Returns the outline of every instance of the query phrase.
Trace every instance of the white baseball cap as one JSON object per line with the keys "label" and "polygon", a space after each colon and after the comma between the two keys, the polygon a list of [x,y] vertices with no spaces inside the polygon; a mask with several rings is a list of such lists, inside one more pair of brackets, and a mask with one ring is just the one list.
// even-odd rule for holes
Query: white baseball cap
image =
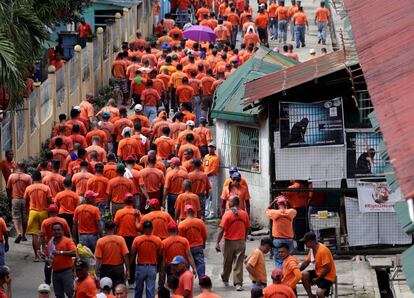
{"label": "white baseball cap", "polygon": [[125,136],[125,135],[128,131],[131,136],[132,134],[132,129],[129,127],[125,127],[122,131],[121,135],[124,136]]}
{"label": "white baseball cap", "polygon": [[106,277],[104,277],[100,279],[100,288],[102,289],[106,287],[112,288],[113,283],[111,279],[112,278]]}
{"label": "white baseball cap", "polygon": [[81,110],[80,106],[75,106],[72,108],[78,111],[82,111]]}
{"label": "white baseball cap", "polygon": [[191,126],[195,126],[195,125],[194,121],[190,120],[189,119],[186,123],[186,125]]}
{"label": "white baseball cap", "polygon": [[316,54],[316,53],[315,49],[311,48],[309,51],[310,54]]}
{"label": "white baseball cap", "polygon": [[44,283],[42,284],[40,284],[37,291],[40,292],[49,292],[50,294],[51,290],[51,289],[49,285]]}
{"label": "white baseball cap", "polygon": [[135,111],[139,112],[143,110],[143,106],[140,104],[136,104],[134,108]]}

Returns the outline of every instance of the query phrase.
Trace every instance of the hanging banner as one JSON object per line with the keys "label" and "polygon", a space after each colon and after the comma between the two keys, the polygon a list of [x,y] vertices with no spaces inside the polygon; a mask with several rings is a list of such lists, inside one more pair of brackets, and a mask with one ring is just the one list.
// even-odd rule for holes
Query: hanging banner
{"label": "hanging banner", "polygon": [[358,182],[357,188],[359,207],[360,212],[364,213],[375,212],[394,212],[393,206],[395,202],[399,201],[403,198],[401,192],[399,188],[393,193],[386,182]]}
{"label": "hanging banner", "polygon": [[342,98],[336,98],[331,100],[312,103],[305,103],[283,102],[279,102],[280,138],[281,148],[305,147],[314,146],[344,145],[344,133],[343,110]]}
{"label": "hanging banner", "polygon": [[380,145],[383,139],[381,133],[368,129],[346,129],[347,153],[347,177],[350,178],[379,177],[383,177],[386,164],[379,154],[380,150]]}

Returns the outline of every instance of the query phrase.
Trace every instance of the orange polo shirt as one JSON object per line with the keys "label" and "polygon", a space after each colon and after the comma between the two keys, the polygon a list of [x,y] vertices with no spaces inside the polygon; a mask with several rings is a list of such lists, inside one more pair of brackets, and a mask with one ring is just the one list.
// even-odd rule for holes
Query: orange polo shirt
{"label": "orange polo shirt", "polygon": [[[52,265],[52,269],[55,271],[59,271],[72,268],[74,264],[73,258],[68,256],[62,255],[57,255],[53,257]],[[64,236],[63,237],[60,242],[55,244],[55,251],[76,251],[76,246],[72,239]],[[49,248],[50,248],[53,240],[50,240],[48,246],[47,252],[46,255],[50,254],[49,253]]]}
{"label": "orange polo shirt", "polygon": [[223,188],[223,191],[221,197],[222,200],[227,201],[226,204],[226,208],[229,208],[228,203],[228,199],[233,196],[238,196],[240,200],[240,204],[239,208],[243,210],[245,210],[245,205],[246,207],[245,201],[247,201],[250,199],[250,195],[248,190],[246,186],[242,185],[237,186],[239,187],[234,186],[228,187]]}
{"label": "orange polo shirt", "polygon": [[111,201],[115,203],[121,204],[125,202],[124,201],[125,194],[130,193],[134,194],[136,193],[136,189],[134,185],[131,180],[122,176],[117,176],[117,177],[110,179],[108,185],[107,190],[107,194],[111,196]]}
{"label": "orange polo shirt", "polygon": [[117,226],[117,234],[124,237],[134,237],[138,236],[137,227],[137,222],[139,222],[140,214],[141,213],[132,206],[127,205],[123,208],[117,211],[115,215],[114,221]]}
{"label": "orange polo shirt", "polygon": [[24,199],[29,200],[30,208],[30,210],[41,211],[46,211],[48,206],[48,202],[52,197],[51,191],[49,187],[43,184],[38,183],[30,185],[26,189],[24,195]]}
{"label": "orange polo shirt", "polygon": [[224,238],[227,240],[246,240],[246,232],[250,227],[250,221],[247,212],[242,210],[238,210],[238,215],[235,215],[232,210],[227,210],[224,214],[220,223],[220,227],[224,230]]}
{"label": "orange polo shirt", "polygon": [[180,222],[178,226],[179,235],[187,239],[191,248],[200,246],[204,246],[207,238],[208,233],[204,223],[201,219],[197,218],[189,218]]}
{"label": "orange polo shirt", "polygon": [[136,264],[145,265],[156,265],[158,262],[158,256],[160,255],[162,244],[161,240],[159,237],[152,235],[142,235],[135,238],[132,244],[132,246],[137,252]]}
{"label": "orange polo shirt", "polygon": [[106,202],[108,201],[108,196],[106,192],[109,181],[110,180],[101,174],[95,174],[94,176],[90,178],[87,182],[87,190],[91,190],[98,194],[97,199],[96,197],[95,203]]}
{"label": "orange polo shirt", "polygon": [[296,216],[297,213],[295,209],[287,209],[283,210],[267,209],[266,214],[272,221],[272,236],[275,238],[293,239],[294,234],[293,231],[293,220]]}
{"label": "orange polo shirt", "polygon": [[201,210],[199,196],[193,193],[181,193],[177,198],[174,206],[175,210],[179,210],[178,215],[180,220],[182,220],[186,217],[184,209],[186,205],[192,205],[197,215]]}
{"label": "orange polo shirt", "polygon": [[59,214],[74,214],[76,208],[80,203],[80,199],[77,193],[67,189],[64,190],[56,194],[54,201],[59,207]]}
{"label": "orange polo shirt", "polygon": [[203,161],[204,168],[204,172],[209,176],[216,176],[219,168],[219,158],[217,155],[213,155],[207,154],[208,155],[204,156],[204,163]]}
{"label": "orange polo shirt", "polygon": [[75,210],[74,215],[74,219],[73,217],[74,222],[78,222],[78,230],[80,234],[97,234],[99,231],[96,222],[100,220],[100,212],[98,208],[90,204],[83,204],[78,206]]}
{"label": "orange polo shirt", "polygon": [[168,193],[177,195],[184,192],[183,186],[182,185],[184,180],[189,178],[188,173],[184,170],[180,168],[179,170],[174,169],[170,171],[166,174],[164,186],[165,189],[167,189]]}
{"label": "orange polo shirt", "polygon": [[140,185],[145,185],[146,190],[149,192],[156,192],[161,190],[163,185],[164,185],[164,173],[160,170],[156,168],[144,168],[144,169],[140,171],[141,176]]}
{"label": "orange polo shirt", "polygon": [[95,253],[95,257],[102,259],[102,264],[107,265],[119,265],[123,264],[124,260],[123,261],[123,256],[129,253],[127,246],[123,237],[116,235],[107,235],[97,241]]}
{"label": "orange polo shirt", "polygon": [[170,215],[166,212],[158,210],[159,211],[152,211],[149,213],[144,215],[141,219],[138,229],[142,231],[142,224],[146,221],[151,221],[153,226],[153,230],[152,234],[161,238],[161,239],[165,239],[169,236],[168,229],[168,224],[173,221],[174,221]]}

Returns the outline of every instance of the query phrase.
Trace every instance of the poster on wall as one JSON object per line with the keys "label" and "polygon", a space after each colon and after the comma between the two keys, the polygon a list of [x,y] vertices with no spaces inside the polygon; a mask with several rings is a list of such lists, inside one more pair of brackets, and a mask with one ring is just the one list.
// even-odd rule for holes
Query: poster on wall
{"label": "poster on wall", "polygon": [[346,130],[347,152],[347,178],[354,178],[377,177],[383,177],[386,164],[379,154],[380,149],[380,145],[382,142],[382,134],[369,129],[350,129]]}
{"label": "poster on wall", "polygon": [[386,182],[358,182],[357,188],[359,207],[360,212],[364,213],[375,212],[394,212],[393,206],[396,202],[401,200],[402,196],[401,192],[399,188],[394,191],[391,190]]}
{"label": "poster on wall", "polygon": [[344,132],[343,109],[342,98],[339,97],[331,100],[311,103],[281,102],[279,108],[280,113],[279,117],[280,121],[280,140],[281,148],[307,147],[314,146],[344,145]]}

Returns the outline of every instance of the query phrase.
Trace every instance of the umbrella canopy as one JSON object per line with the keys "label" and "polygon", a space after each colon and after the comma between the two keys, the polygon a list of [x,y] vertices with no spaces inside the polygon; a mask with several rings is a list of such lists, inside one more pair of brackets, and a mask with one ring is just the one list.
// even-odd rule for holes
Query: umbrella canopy
{"label": "umbrella canopy", "polygon": [[188,39],[190,39],[197,42],[206,41],[210,42],[216,39],[216,35],[212,29],[210,27],[206,26],[205,26],[196,25],[189,28],[183,32],[184,37]]}

